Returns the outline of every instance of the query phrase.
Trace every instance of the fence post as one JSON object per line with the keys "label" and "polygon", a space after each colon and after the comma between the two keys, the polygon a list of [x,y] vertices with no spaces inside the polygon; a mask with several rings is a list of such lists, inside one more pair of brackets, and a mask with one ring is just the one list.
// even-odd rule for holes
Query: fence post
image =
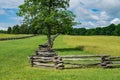
{"label": "fence post", "polygon": [[60,69],[60,70],[64,69],[64,62],[63,62],[61,57],[55,56],[53,62],[55,63],[55,67],[56,69]]}
{"label": "fence post", "polygon": [[30,56],[30,63],[32,68],[34,66],[33,59],[34,59],[33,56]]}
{"label": "fence post", "polygon": [[110,64],[109,56],[102,56],[101,59],[101,66],[104,68],[108,68],[109,67],[108,64]]}

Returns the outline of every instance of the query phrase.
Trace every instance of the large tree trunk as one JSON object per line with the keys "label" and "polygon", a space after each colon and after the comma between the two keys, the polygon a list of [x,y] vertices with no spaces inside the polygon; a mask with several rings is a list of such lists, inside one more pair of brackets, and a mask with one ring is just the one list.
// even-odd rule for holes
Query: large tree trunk
{"label": "large tree trunk", "polygon": [[[48,30],[48,47],[51,48],[52,48],[51,39],[51,25],[49,25],[47,26]],[[48,12],[50,16],[51,13],[51,0],[49,2],[49,7]]]}
{"label": "large tree trunk", "polygon": [[[46,43],[50,49],[51,48],[53,47],[53,43],[55,39],[59,34],[57,34],[51,38],[51,29],[52,27],[49,23],[47,28],[48,30],[48,43]],[[49,7],[48,12],[50,16],[52,8],[50,7],[52,7],[51,2],[54,2],[51,0],[49,2]]]}
{"label": "large tree trunk", "polygon": [[54,40],[59,36],[59,33],[58,33],[52,37],[51,40],[51,48],[52,48],[54,44]]}
{"label": "large tree trunk", "polygon": [[51,48],[52,48],[54,44],[54,40],[59,36],[59,33],[58,33],[52,37],[50,37],[52,36],[48,34],[48,42],[43,45],[45,45]]}
{"label": "large tree trunk", "polygon": [[48,36],[47,34],[48,40],[48,45],[51,49],[52,47],[52,46],[51,42],[52,44],[51,39],[51,26],[48,26]]}

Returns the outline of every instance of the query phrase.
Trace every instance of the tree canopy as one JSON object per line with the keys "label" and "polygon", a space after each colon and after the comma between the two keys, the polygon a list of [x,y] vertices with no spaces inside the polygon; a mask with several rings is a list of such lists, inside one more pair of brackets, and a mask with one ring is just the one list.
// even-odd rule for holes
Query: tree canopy
{"label": "tree canopy", "polygon": [[33,27],[33,26],[36,27],[40,27],[45,28],[47,29],[48,39],[49,46],[51,46],[51,34],[52,30],[57,28],[57,31],[60,32],[59,30],[63,28],[64,27],[72,27],[75,16],[71,11],[67,10],[67,9],[69,6],[69,1],[71,0],[24,0],[24,4],[23,4],[19,6],[19,10],[18,14],[19,16],[23,16],[24,18],[24,24],[28,24],[26,25]]}

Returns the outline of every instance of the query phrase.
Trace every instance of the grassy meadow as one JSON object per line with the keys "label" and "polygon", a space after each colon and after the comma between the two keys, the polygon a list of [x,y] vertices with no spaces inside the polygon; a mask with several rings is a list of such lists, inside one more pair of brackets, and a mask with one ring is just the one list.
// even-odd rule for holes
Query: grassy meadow
{"label": "grassy meadow", "polygon": [[[120,78],[120,69],[111,69],[93,68],[75,69],[62,70],[50,69],[30,67],[28,56],[36,53],[34,51],[38,49],[38,45],[43,43],[47,41],[46,36],[37,36],[35,37],[24,39],[18,40],[0,41],[0,80],[119,80]],[[61,35],[55,40],[54,47],[59,55],[83,55],[102,54],[109,54],[115,56],[120,56],[120,37],[112,36],[75,36]]]}

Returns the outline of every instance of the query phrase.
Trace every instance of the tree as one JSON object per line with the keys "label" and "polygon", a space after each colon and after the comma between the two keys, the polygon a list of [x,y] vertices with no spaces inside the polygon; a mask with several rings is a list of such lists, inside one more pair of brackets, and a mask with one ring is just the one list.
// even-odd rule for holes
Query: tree
{"label": "tree", "polygon": [[9,34],[11,34],[12,30],[12,28],[10,27],[8,27],[7,32]]}
{"label": "tree", "polygon": [[19,34],[20,33],[19,30],[19,25],[15,25],[14,27],[13,25],[12,34]]}
{"label": "tree", "polygon": [[0,30],[0,33],[7,33],[7,31],[5,30]]}
{"label": "tree", "polygon": [[28,34],[29,32],[28,31],[29,29],[27,25],[25,24],[23,24],[19,26],[19,33],[22,34]]}
{"label": "tree", "polygon": [[113,31],[115,30],[116,25],[114,24],[112,24],[106,27],[106,35],[113,35]]}
{"label": "tree", "polygon": [[67,10],[66,10],[69,6],[69,1],[71,0],[24,0],[24,4],[23,4],[19,6],[19,10],[18,14],[19,16],[23,16],[24,18],[24,22],[28,24],[29,26],[40,27],[45,27],[47,28],[47,32],[48,42],[49,47],[52,47],[51,36],[51,32],[53,27],[60,27],[62,25],[63,27],[63,23],[65,26],[65,22],[70,24],[67,25],[73,26],[72,25],[72,21],[73,21],[75,16],[71,15],[73,13],[71,12]]}
{"label": "tree", "polygon": [[78,23],[74,22],[73,23],[75,16],[71,11],[65,10],[61,10],[58,12],[58,16],[59,22],[57,23],[57,27],[54,28],[57,28],[57,32],[60,33],[64,34],[68,34],[70,32],[67,30],[71,30],[73,25],[76,25]]}
{"label": "tree", "polygon": [[95,28],[95,35],[101,35],[101,29],[102,28],[99,27]]}
{"label": "tree", "polygon": [[120,36],[120,24],[118,24],[115,29],[113,33],[115,34],[113,35]]}
{"label": "tree", "polygon": [[94,28],[90,28],[92,29],[88,29],[86,32],[86,35],[95,35],[95,29]]}

